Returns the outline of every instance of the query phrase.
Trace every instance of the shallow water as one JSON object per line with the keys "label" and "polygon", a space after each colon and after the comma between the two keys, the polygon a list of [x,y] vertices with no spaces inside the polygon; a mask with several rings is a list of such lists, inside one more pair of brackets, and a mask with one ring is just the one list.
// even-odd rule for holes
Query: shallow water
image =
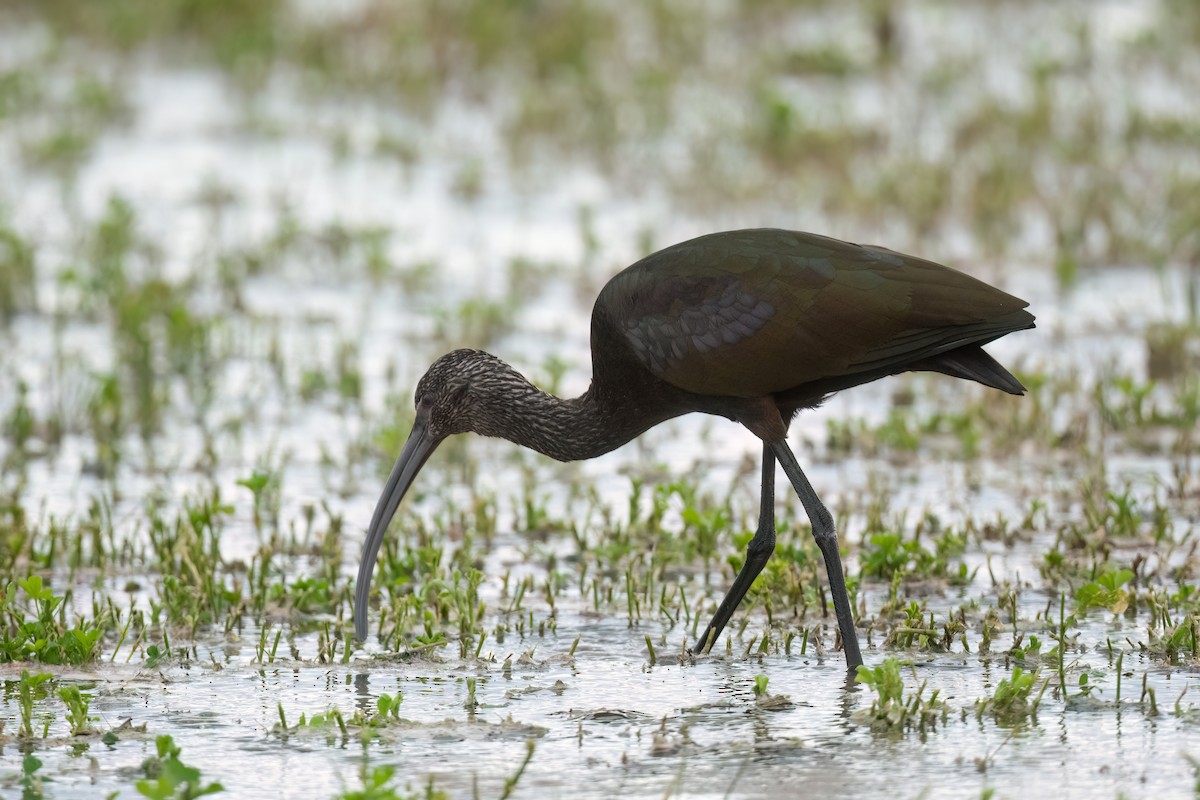
{"label": "shallow water", "polygon": [[[847,392],[795,420],[791,440],[814,484],[841,518],[850,575],[858,574],[871,523],[863,509],[882,492],[906,533],[925,515],[974,530],[1001,518],[1020,531],[1009,539],[975,534],[958,560],[975,574],[964,587],[914,580],[901,591],[941,620],[966,607],[972,623],[948,653],[884,646],[882,628],[863,634],[869,666],[892,654],[914,662],[904,673],[908,697],[921,685],[949,703],[946,718],[926,731],[872,731],[870,687],[849,683],[830,618],[794,611],[792,647],[757,655],[754,641],[770,628],[761,607],[741,610],[713,656],[680,656],[729,580],[732,531],[725,533],[706,583],[698,558],[663,579],[706,605],[675,625],[655,612],[630,622],[621,597],[596,609],[576,569],[585,555],[569,530],[524,530],[524,500],[535,495],[553,522],[576,522],[593,549],[607,541],[593,502],[618,525],[627,523],[631,475],[662,483],[681,477],[749,514],[757,504],[756,439],[723,419],[680,418],[597,460],[564,467],[501,442],[477,440],[434,457],[397,525],[426,524],[460,547],[463,532],[438,523],[482,497],[494,500],[496,537],[476,546],[487,614],[481,658],[459,659],[456,646],[397,656],[372,639],[344,660],[323,663],[319,627],[345,622],[331,613],[295,621],[280,609],[267,633],[289,627],[274,664],[257,662],[258,627],[173,632],[174,655],[152,666],[145,653],[107,640],[98,664],[45,670],[90,692],[99,730],[134,724],[112,744],[70,734],[57,700],[39,701],[33,718],[50,721],[46,740],[16,738],[18,664],[3,664],[0,787],[16,796],[22,752],[38,755],[45,797],[133,796],[156,735],[170,733],[186,761],[237,797],[331,797],[361,787],[360,768],[395,765],[401,787],[500,797],[534,742],[513,796],[897,797],[1186,796],[1197,784],[1197,658],[1149,654],[1145,599],[1125,615],[1093,610],[1072,627],[1066,675],[1074,699],[1059,697],[1056,663],[1024,663],[1049,685],[1035,716],[1009,727],[974,709],[1012,670],[1013,626],[1001,597],[1019,593],[1018,631],[1048,639],[1060,591],[1038,572],[1064,525],[1085,516],[1080,480],[1103,454],[1102,474],[1138,498],[1142,533],[1105,551],[1110,564],[1128,565],[1139,552],[1157,566],[1148,510],[1161,497],[1175,523],[1171,567],[1138,591],[1195,583],[1196,455],[1154,426],[1160,447],[1089,428],[1088,448],[1030,443],[1012,453],[987,438],[983,457],[964,458],[953,434],[930,434],[918,452],[833,452],[830,431],[840,421],[880,427],[910,390],[918,416],[975,402],[981,389],[916,376]],[[302,530],[307,506],[344,519],[341,579],[349,577],[387,465],[374,433],[410,404],[411,386],[444,345],[487,346],[547,384],[558,358],[561,394],[579,394],[589,382],[588,321],[591,299],[606,277],[645,251],[638,235],[651,230],[654,246],[737,224],[797,224],[839,235],[870,229],[872,239],[904,249],[919,236],[882,212],[869,222],[802,199],[786,210],[771,196],[707,212],[671,195],[713,118],[740,101],[726,91],[684,119],[678,139],[613,171],[551,153],[523,170],[510,157],[495,107],[449,96],[426,121],[370,97],[313,98],[284,67],[252,105],[216,70],[175,65],[160,54],[110,67],[127,86],[131,120],[105,131],[71,179],[17,166],[0,198],[10,224],[38,240],[38,308],[1,329],[0,381],[26,384],[32,409],[60,408],[72,423],[59,445],[4,475],[4,487],[37,522],[82,519],[94,497],[106,498],[118,539],[145,543],[147,497],[160,495],[168,509],[214,487],[231,506],[219,540],[224,563],[251,562],[269,539],[256,523],[249,490],[237,484],[258,466],[282,476],[266,530]],[[1092,26],[1094,59],[1077,78],[1092,93],[1110,87],[1134,108],[1161,109],[1194,81],[1194,52],[1181,55],[1179,74],[1131,73],[1123,48],[1164,12],[1157,4],[1108,3],[1045,12],[1006,3],[1002,13],[919,3],[903,17],[915,55],[887,79],[859,79],[838,106],[824,104],[837,89],[818,79],[782,85],[820,124],[873,124],[903,111],[892,146],[943,159],[952,122],[978,99],[962,87],[926,121],[904,75],[982,49],[983,95],[1018,104],[1031,92],[1024,67],[1039,54],[1073,50],[1067,23],[1084,17]],[[964,266],[1030,301],[1040,327],[988,347],[1000,361],[1036,375],[1070,374],[1080,390],[1047,412],[1062,432],[1105,375],[1145,376],[1147,329],[1188,318],[1186,264],[1112,263],[1063,290],[1050,271],[1052,231],[1031,223],[1004,259],[983,257],[961,220],[948,223],[944,254],[964,253]],[[127,200],[150,247],[129,256],[129,272],[195,283],[186,296],[193,311],[221,318],[212,339],[221,355],[198,380],[169,379],[162,431],[147,441],[130,431],[115,474],[99,477],[85,413],[94,375],[121,369],[114,329],[61,277],[115,194]],[[90,614],[93,594],[149,612],[162,578],[127,565],[71,573],[61,564],[46,577],[59,594],[71,585],[75,612]],[[302,714],[374,712],[378,696],[401,693],[400,722],[370,731],[295,728]],[[304,372],[334,374],[344,345],[362,378],[361,401],[298,398]],[[366,144],[384,133],[423,141],[414,164],[374,152]],[[216,272],[217,255],[261,259],[231,291]],[[13,159],[42,118],[0,127],[0,152]],[[37,25],[4,34],[12,64],[39,50]],[[319,556],[290,554],[274,566],[288,582],[318,573]],[[871,617],[889,601],[889,581],[864,578],[858,601]],[[388,231],[379,253],[338,238],[376,225]],[[504,581],[527,576],[534,586],[518,613]],[[985,655],[980,617],[994,605],[1002,619]],[[567,578],[551,609],[543,593],[551,564]],[[463,166],[482,165],[481,192],[464,198]],[[743,42],[733,33],[709,60],[733,63]],[[661,522],[674,535],[685,527],[677,499]],[[1018,526],[1034,499],[1048,503],[1039,523]],[[753,689],[760,674],[782,703],[759,702]],[[796,503],[780,496],[781,520],[799,525]],[[498,641],[496,629],[524,618],[529,626]],[[87,54],[59,62],[68,83]],[[492,328],[479,308],[488,301],[503,308]],[[1101,690],[1079,699],[1081,672]],[[476,707],[467,707],[467,677],[476,679]],[[290,230],[301,244],[270,250]],[[0,410],[7,419],[16,397],[5,391]],[[1150,401],[1171,404],[1166,385]],[[833,12],[813,25],[841,25]],[[1158,699],[1154,716],[1142,680]],[[637,173],[659,158],[662,171]]]}
{"label": "shallow water", "polygon": [[[500,665],[420,660],[326,666],[309,663],[267,667],[247,663],[251,646],[200,647],[196,665],[155,671],[105,665],[63,677],[95,685],[93,708],[106,726],[128,716],[156,731],[170,731],[188,759],[239,796],[324,797],[357,785],[358,763],[392,764],[417,785],[432,776],[437,786],[458,797],[478,787],[483,796],[498,794],[533,738],[537,751],[520,783],[519,793],[603,797],[615,794],[790,797],[802,785],[823,796],[892,792],[905,796],[958,797],[998,785],[1010,797],[1053,787],[1068,798],[1121,790],[1175,796],[1193,779],[1187,758],[1195,741],[1196,715],[1148,717],[1136,701],[1140,682],[1127,678],[1121,707],[1069,708],[1049,699],[1031,722],[1011,728],[976,720],[970,706],[1008,672],[1003,664],[960,655],[916,659],[916,675],[936,688],[957,712],[931,732],[892,737],[871,732],[856,715],[870,701],[864,686],[847,688],[841,654],[755,658],[720,656],[648,667],[642,634],[659,635],[652,625],[631,632],[620,621],[564,617],[557,638],[541,641],[531,663],[514,663],[509,674]],[[153,750],[152,735],[125,734],[117,744],[48,747],[38,752],[55,781],[49,792],[56,797],[84,797],[124,784]],[[332,727],[278,736],[276,704],[283,704],[293,725],[300,711],[372,709],[379,692],[403,692],[402,723],[365,742]],[[1150,683],[1164,700],[1196,686],[1195,676],[1127,658],[1124,667],[1136,675],[1150,669]],[[778,711],[757,706],[752,687],[758,673],[770,675],[770,690],[792,701]],[[1103,651],[1081,656],[1111,699],[1116,678]],[[466,676],[477,677],[477,709],[464,710]],[[583,638],[573,660],[564,657],[564,639]]]}

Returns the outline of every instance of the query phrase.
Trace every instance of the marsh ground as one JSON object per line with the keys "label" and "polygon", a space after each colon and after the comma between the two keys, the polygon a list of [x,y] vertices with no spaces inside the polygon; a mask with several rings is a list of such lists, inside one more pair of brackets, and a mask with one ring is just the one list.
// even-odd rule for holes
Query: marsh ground
{"label": "marsh ground", "polygon": [[[1197,792],[1197,671],[1200,367],[1200,15],[1190,1],[1057,3],[489,2],[20,2],[0,3],[0,594],[0,787],[27,797],[179,796],[217,781],[235,797],[698,796],[1187,796]],[[798,502],[780,496],[780,548],[713,656],[685,656],[732,577],[755,524],[758,446],[750,435],[722,419],[682,418],[599,460],[564,466],[501,442],[470,438],[443,446],[398,516],[378,571],[370,642],[349,641],[350,589],[364,526],[411,419],[411,390],[428,362],[454,346],[482,347],[505,357],[546,388],[573,395],[587,387],[589,304],[608,276],[649,250],[711,230],[764,224],[883,244],[960,267],[1031,301],[1039,327],[990,347],[1031,389],[1019,399],[936,377],[910,374],[844,393],[794,424],[792,444],[839,521],[871,682],[849,685],[822,589],[822,568]]]}

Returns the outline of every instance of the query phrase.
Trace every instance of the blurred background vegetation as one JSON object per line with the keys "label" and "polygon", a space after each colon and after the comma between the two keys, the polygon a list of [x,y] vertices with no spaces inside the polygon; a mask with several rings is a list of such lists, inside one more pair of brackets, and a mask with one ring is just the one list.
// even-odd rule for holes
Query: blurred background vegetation
{"label": "blurred background vegetation", "polygon": [[[414,367],[365,350],[365,324],[338,317],[328,301],[288,302],[328,282],[400,291],[414,364],[453,346],[491,347],[531,323],[516,321],[558,279],[567,281],[580,318],[606,276],[651,248],[721,227],[780,225],[882,244],[946,262],[1001,283],[1036,274],[1063,298],[1086,276],[1123,269],[1121,281],[1158,286],[1172,312],[1133,332],[1149,349],[1143,372],[1166,378],[1194,368],[1200,288],[1200,6],[1188,0],[1129,2],[862,2],[515,0],[296,2],[3,0],[0,6],[0,323],[13,347],[0,408],[12,445],[7,461],[58,448],[74,432],[96,441],[82,455],[85,473],[109,475],[133,436],[150,466],[159,459],[150,443],[174,420],[201,425],[203,471],[220,462],[220,437],[238,438],[269,404],[340,402],[357,414],[366,372],[387,378],[388,419],[347,451],[388,453],[401,433]],[[527,354],[510,340],[502,346],[552,388],[586,370],[586,355],[565,350]],[[235,380],[238,358],[265,364],[278,383],[255,404]],[[250,280],[284,282],[257,290],[281,301],[248,300]],[[288,312],[299,308],[308,339],[288,334]],[[1052,310],[1041,325],[1052,333],[1060,316]],[[32,340],[48,345],[22,362]]]}
{"label": "blurred background vegetation", "polygon": [[[1195,113],[1200,10],[1191,0],[1128,2],[783,2],[772,0],[601,2],[597,0],[501,0],[310,2],[207,0],[72,2],[68,0],[5,1],[0,12],[12,46],[0,77],[0,120],[21,127],[21,164],[69,173],[85,161],[106,130],[130,122],[129,75],[152,64],[171,69],[212,68],[223,72],[255,135],[272,135],[265,107],[273,96],[340,104],[348,115],[358,100],[396,111],[413,123],[402,132],[383,130],[364,142],[348,119],[322,118],[329,145],[350,155],[381,154],[415,163],[438,155],[420,127],[451,107],[478,110],[499,134],[502,150],[459,151],[459,189],[468,196],[485,190],[498,155],[526,181],[550,181],[562,161],[585,161],[627,192],[666,191],[671,206],[700,216],[785,219],[799,227],[872,237],[903,247],[1053,265],[1067,284],[1081,267],[1200,261],[1200,122]],[[53,115],[48,126],[21,121],[39,113]]]}

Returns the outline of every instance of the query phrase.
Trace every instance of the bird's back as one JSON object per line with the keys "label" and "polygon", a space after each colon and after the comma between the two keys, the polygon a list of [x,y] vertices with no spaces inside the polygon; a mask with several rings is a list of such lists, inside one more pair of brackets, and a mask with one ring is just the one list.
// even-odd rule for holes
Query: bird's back
{"label": "bird's back", "polygon": [[657,251],[619,273],[600,291],[592,325],[609,326],[645,369],[675,387],[699,395],[741,397],[777,395],[808,385],[842,388],[903,370],[939,368],[922,364],[963,347],[976,346],[1035,323],[1026,302],[954,269],[878,247],[862,246],[812,234],[774,229],[753,229],[710,234]]}

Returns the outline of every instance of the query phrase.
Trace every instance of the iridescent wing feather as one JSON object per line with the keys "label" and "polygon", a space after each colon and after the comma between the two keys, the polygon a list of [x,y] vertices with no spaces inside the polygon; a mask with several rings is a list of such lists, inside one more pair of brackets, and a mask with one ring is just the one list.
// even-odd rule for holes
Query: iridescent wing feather
{"label": "iridescent wing feather", "polygon": [[881,248],[855,245],[811,234],[765,229],[712,234],[673,246],[643,259],[614,277],[597,298],[597,313],[606,313],[642,364],[660,379],[698,394],[751,397],[774,394],[811,382],[875,371],[902,370],[906,365],[967,344],[984,342],[1034,323],[1022,301],[956,270]]}

